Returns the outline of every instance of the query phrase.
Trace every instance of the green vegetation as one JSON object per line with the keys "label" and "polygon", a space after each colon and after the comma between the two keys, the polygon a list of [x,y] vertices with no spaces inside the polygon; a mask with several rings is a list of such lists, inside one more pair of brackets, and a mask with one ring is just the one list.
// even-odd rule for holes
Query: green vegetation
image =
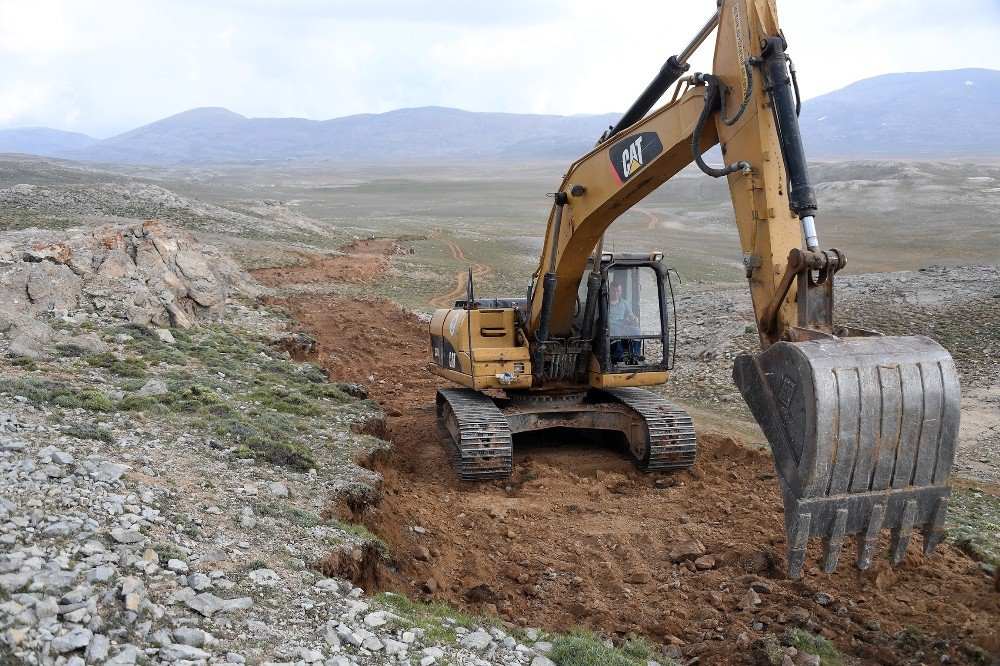
{"label": "green vegetation", "polygon": [[79,392],[76,397],[81,407],[94,411],[100,411],[105,412],[112,411],[114,406],[109,397],[101,391],[97,390],[85,390]]}
{"label": "green vegetation", "polygon": [[844,663],[844,659],[826,638],[797,628],[789,628],[784,632],[782,643],[795,648],[800,651],[820,656],[822,666],[837,666]]}
{"label": "green vegetation", "polygon": [[72,385],[55,380],[38,377],[0,377],[0,391],[25,398],[33,404],[40,405],[52,403],[61,398],[73,407],[80,406],[76,397],[76,390]]}
{"label": "green vegetation", "polygon": [[97,354],[93,354],[86,357],[87,363],[93,366],[106,369],[115,374],[125,377],[144,377],[147,366],[145,362],[141,359],[133,356],[127,356],[121,359],[111,352],[102,352]]}
{"label": "green vegetation", "polygon": [[954,488],[950,501],[946,525],[947,533],[947,541],[963,549],[977,559],[984,561],[994,566],[1000,563],[1000,497],[977,488]]}
{"label": "green vegetation", "polygon": [[547,656],[559,666],[646,666],[648,660],[656,658],[661,663],[665,663],[663,658],[655,655],[648,642],[641,638],[628,639],[617,647],[610,647],[597,635],[586,629],[578,628],[569,634],[553,637],[553,649]]}
{"label": "green vegetation", "polygon": [[383,558],[390,558],[391,550],[386,542],[378,536],[369,531],[364,525],[356,523],[346,523],[336,520],[330,520],[329,524],[346,533],[362,540],[374,546]]}
{"label": "green vegetation", "polygon": [[425,631],[425,639],[431,642],[454,642],[456,638],[455,627],[471,629],[478,624],[498,625],[502,622],[496,618],[474,617],[443,604],[417,602],[401,595],[389,592],[381,592],[373,598],[374,604],[384,610],[387,610],[405,619],[402,623],[397,622],[399,628],[419,627]]}
{"label": "green vegetation", "polygon": [[175,547],[173,545],[161,543],[153,544],[152,550],[157,554],[160,564],[164,566],[171,559],[176,559],[186,561],[186,555]]}
{"label": "green vegetation", "polygon": [[23,355],[18,355],[10,357],[10,363],[15,366],[20,367],[25,370],[30,371],[34,371],[38,369],[37,363],[31,357]]}
{"label": "green vegetation", "polygon": [[65,427],[64,431],[67,435],[81,439],[87,439],[112,443],[115,437],[111,431],[97,424],[89,423],[72,423]]}

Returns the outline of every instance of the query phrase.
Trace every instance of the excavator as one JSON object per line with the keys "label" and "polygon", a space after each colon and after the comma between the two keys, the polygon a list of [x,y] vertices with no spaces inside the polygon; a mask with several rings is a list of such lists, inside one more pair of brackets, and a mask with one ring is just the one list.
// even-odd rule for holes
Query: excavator
{"label": "excavator", "polygon": [[[506,479],[512,472],[512,435],[556,427],[621,434],[640,469],[653,472],[687,469],[695,463],[696,443],[693,421],[684,410],[645,388],[666,382],[675,359],[676,323],[671,275],[659,252],[605,252],[604,235],[611,223],[692,162],[710,177],[727,179],[762,352],[737,356],[732,378],[768,440],[774,459],[784,507],[788,576],[801,578],[810,539],[823,540],[822,571],[834,572],[848,535],[856,535],[859,568],[870,567],[881,531],[890,531],[890,559],[897,564],[904,559],[914,528],[922,533],[923,554],[929,556],[943,536],[959,422],[959,383],[953,359],[941,345],[925,336],[892,337],[834,322],[834,278],[848,261],[839,249],[821,250],[815,220],[819,205],[809,175],[798,120],[800,105],[795,69],[778,23],[775,0],[717,0],[716,11],[685,49],[669,59],[624,116],[601,136],[594,149],[571,164],[555,194],[539,262],[525,298],[475,298],[470,275],[467,298],[434,313],[430,322],[430,371],[461,386],[438,390],[435,407],[460,480]],[[690,56],[716,32],[713,72],[688,74]],[[709,166],[702,154],[719,144],[724,165]],[[671,102],[649,112],[673,85]]]}

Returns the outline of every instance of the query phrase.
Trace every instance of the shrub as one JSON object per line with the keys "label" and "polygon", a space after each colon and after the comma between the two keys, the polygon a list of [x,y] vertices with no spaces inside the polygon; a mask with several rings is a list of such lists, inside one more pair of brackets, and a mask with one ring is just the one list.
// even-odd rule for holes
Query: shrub
{"label": "shrub", "polygon": [[107,429],[99,425],[91,423],[75,423],[65,427],[64,432],[68,435],[81,439],[87,439],[101,441],[108,443],[112,443],[115,439],[113,433]]}

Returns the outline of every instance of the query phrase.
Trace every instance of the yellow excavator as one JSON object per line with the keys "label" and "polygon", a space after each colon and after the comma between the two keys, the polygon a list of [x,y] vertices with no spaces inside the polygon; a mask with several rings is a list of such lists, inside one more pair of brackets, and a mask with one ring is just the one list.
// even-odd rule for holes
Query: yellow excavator
{"label": "yellow excavator", "polygon": [[[437,392],[437,415],[450,443],[457,473],[462,480],[505,478],[512,472],[512,434],[549,428],[572,428],[622,433],[640,469],[657,472],[691,467],[697,447],[692,420],[685,411],[644,388],[665,382],[674,363],[676,334],[671,278],[660,253],[605,252],[602,238],[612,222],[693,161],[710,177],[727,177],[763,353],[737,357],[732,377],[771,445],[784,504],[788,576],[800,578],[810,538],[824,540],[823,571],[835,570],[847,534],[857,534],[859,567],[870,566],[880,531],[890,529],[892,562],[903,560],[914,527],[922,531],[924,555],[929,555],[942,537],[959,425],[959,383],[952,358],[939,344],[924,336],[893,337],[834,323],[834,280],[847,261],[842,251],[820,249],[815,222],[818,203],[809,176],[797,119],[800,108],[795,71],[778,23],[774,0],[718,0],[716,12],[681,53],[668,59],[652,82],[617,124],[604,133],[594,149],[571,165],[554,197],[540,261],[525,298],[476,299],[470,278],[467,299],[435,312],[429,325],[432,372],[463,386]],[[689,57],[713,32],[717,34],[712,74],[687,74]],[[716,169],[705,162],[702,153],[719,144],[725,165]],[[676,83],[672,101],[653,112],[649,110]]]}

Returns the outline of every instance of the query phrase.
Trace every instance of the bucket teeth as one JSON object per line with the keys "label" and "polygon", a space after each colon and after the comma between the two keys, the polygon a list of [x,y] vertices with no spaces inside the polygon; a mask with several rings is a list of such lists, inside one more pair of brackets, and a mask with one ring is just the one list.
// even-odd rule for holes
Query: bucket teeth
{"label": "bucket teeth", "polygon": [[758,355],[737,357],[732,376],[771,445],[785,509],[789,577],[801,577],[808,540],[817,537],[824,541],[823,572],[834,572],[847,534],[858,534],[858,567],[870,567],[881,529],[892,532],[890,558],[896,565],[904,558],[915,527],[923,533],[923,553],[929,556],[942,538],[950,490],[949,477],[957,445],[960,403],[958,376],[951,356],[939,344],[923,336],[897,337],[872,336],[802,342],[777,342]]}
{"label": "bucket teeth", "polygon": [[836,569],[843,547],[848,515],[848,511],[845,507],[837,510],[837,512],[832,531],[830,535],[824,539],[824,559],[822,569],[825,573],[831,573]]}
{"label": "bucket teeth", "polygon": [[899,564],[904,559],[908,546],[915,520],[917,507],[917,500],[911,500],[906,503],[900,524],[898,528],[892,530],[891,551],[891,556],[893,564]]}
{"label": "bucket teeth", "polygon": [[945,530],[944,526],[949,500],[946,498],[940,498],[935,508],[932,520],[925,525],[922,530],[923,540],[923,556],[930,556],[943,537]]}
{"label": "bucket teeth", "polygon": [[792,536],[789,541],[788,554],[788,574],[790,578],[795,579],[801,578],[806,553],[811,529],[811,513],[799,513],[797,518]]}
{"label": "bucket teeth", "polygon": [[870,567],[877,544],[878,536],[883,524],[885,506],[882,504],[874,504],[871,509],[862,532],[859,537],[858,544],[858,565],[860,569],[864,570]]}

